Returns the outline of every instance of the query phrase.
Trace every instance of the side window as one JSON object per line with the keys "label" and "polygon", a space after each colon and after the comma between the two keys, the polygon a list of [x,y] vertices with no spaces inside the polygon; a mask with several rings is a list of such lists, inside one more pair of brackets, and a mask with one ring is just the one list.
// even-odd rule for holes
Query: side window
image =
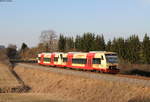
{"label": "side window", "polygon": [[41,57],[38,57],[38,60],[41,60]]}
{"label": "side window", "polygon": [[87,60],[85,59],[72,59],[72,63],[77,64],[86,64],[87,62]]}
{"label": "side window", "polygon": [[68,59],[65,57],[63,58],[63,62],[67,62]]}
{"label": "side window", "polygon": [[101,59],[99,58],[93,58],[93,64],[101,64]]}
{"label": "side window", "polygon": [[49,58],[44,58],[45,63],[46,62],[50,62],[52,60]]}
{"label": "side window", "polygon": [[54,61],[58,61],[58,57],[54,57]]}

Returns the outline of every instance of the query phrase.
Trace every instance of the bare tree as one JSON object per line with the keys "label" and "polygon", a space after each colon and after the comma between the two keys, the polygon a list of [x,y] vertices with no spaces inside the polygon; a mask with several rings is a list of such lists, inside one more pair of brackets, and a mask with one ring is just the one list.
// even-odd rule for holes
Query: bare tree
{"label": "bare tree", "polygon": [[40,41],[41,44],[42,42],[44,46],[46,50],[47,51],[56,51],[57,49],[57,36],[55,31],[53,30],[45,30],[41,32]]}

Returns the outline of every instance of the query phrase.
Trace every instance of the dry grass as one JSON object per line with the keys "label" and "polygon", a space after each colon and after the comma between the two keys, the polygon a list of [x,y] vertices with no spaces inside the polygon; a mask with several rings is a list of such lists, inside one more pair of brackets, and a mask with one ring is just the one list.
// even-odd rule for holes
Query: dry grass
{"label": "dry grass", "polygon": [[7,93],[14,92],[12,93],[17,92],[25,92],[30,89],[29,88],[29,87],[26,86],[21,83],[12,72],[10,68],[7,66],[3,64],[0,64],[0,93]]}
{"label": "dry grass", "polygon": [[11,72],[8,66],[4,65],[5,64],[0,64],[0,88],[5,87],[15,87],[20,85],[20,84],[16,78]]}
{"label": "dry grass", "polygon": [[150,65],[142,64],[120,64],[121,71],[119,72],[122,74],[127,74],[134,75],[138,75],[143,76],[150,77]]}
{"label": "dry grass", "polygon": [[24,94],[12,94],[8,93],[10,94],[0,94],[0,102],[74,102],[69,100],[67,101],[65,101],[63,100],[58,97],[52,97],[51,95],[45,94],[31,94],[33,93],[27,94],[28,93]]}
{"label": "dry grass", "polygon": [[86,79],[88,78],[73,76],[67,75],[54,73],[45,71],[46,70],[38,69],[31,69],[23,68],[19,66],[18,65],[15,69],[15,70],[24,81],[24,82],[32,88],[31,93],[44,93],[51,94],[51,96],[58,97],[59,97],[65,100],[73,100],[79,102],[150,102],[150,87],[136,86],[130,84],[113,82],[102,80]]}
{"label": "dry grass", "polygon": [[133,70],[131,69],[136,69],[144,71],[150,72],[150,65],[146,64],[120,64],[120,69],[121,67],[122,71]]}

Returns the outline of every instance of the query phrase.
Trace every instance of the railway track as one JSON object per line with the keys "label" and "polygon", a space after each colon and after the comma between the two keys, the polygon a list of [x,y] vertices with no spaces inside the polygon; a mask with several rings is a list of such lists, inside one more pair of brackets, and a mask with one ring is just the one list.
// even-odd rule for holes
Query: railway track
{"label": "railway track", "polygon": [[[58,69],[71,70],[76,71],[80,71],[92,74],[94,73],[95,74],[99,74],[103,75],[114,76],[123,77],[137,79],[146,80],[150,80],[150,77],[141,76],[137,75],[133,75],[121,74],[110,74],[97,72],[85,70],[80,70],[69,68],[56,67],[58,68],[56,69],[60,68]],[[36,63],[30,63],[28,64],[32,65],[40,66],[48,68],[51,66],[46,66],[40,65]],[[55,67],[50,67],[53,68],[57,68]]]}
{"label": "railway track", "polygon": [[150,80],[150,78],[148,77],[141,76],[135,75],[131,75],[119,74],[115,74],[120,77],[124,77],[136,79],[146,80]]}
{"label": "railway track", "polygon": [[94,79],[103,80],[115,82],[127,83],[135,85],[146,86],[150,87],[150,78],[143,77],[139,76],[129,75],[115,74],[111,75],[113,74],[106,74],[94,72],[86,71],[81,71],[68,69],[60,68],[53,67],[43,66],[36,64],[32,64],[18,63],[18,66],[26,68],[41,69],[45,71],[59,73],[64,74],[77,76],[82,77],[90,78]]}
{"label": "railway track", "polygon": [[[121,74],[110,74],[104,73],[104,75],[112,76],[123,77],[135,79],[146,80],[150,80],[150,77],[141,76],[137,75],[133,75]],[[41,66],[43,66],[36,63],[38,62],[35,60],[10,60],[10,62],[15,63],[24,63],[32,65]],[[60,69],[70,70],[79,71],[83,71],[83,70],[80,70],[68,68],[64,68],[56,67]],[[92,73],[99,74],[103,75],[103,73],[91,71],[93,72],[90,71],[88,71],[86,70],[85,72],[85,69],[84,72],[94,74]],[[42,67],[47,67],[47,68],[50,66],[44,66]]]}
{"label": "railway track", "polygon": [[[137,74],[137,75],[129,75],[129,74],[113,74],[113,75],[115,75],[115,76],[119,76],[119,77],[128,77],[128,78],[134,78],[134,79],[150,80],[150,77],[142,76]],[[27,64],[34,64],[34,65],[39,65],[39,64],[37,64],[37,60],[10,60],[11,63],[27,63]],[[99,74],[99,72],[95,72],[93,71],[91,72],[91,71],[86,71],[86,72],[88,72],[88,73],[98,73]],[[77,69],[72,69],[76,71],[83,71],[83,70],[80,70],[81,69],[77,70]],[[72,70],[71,68],[63,68],[64,69]],[[106,74],[108,75],[112,75],[112,74],[107,74],[107,73],[105,73],[105,76]],[[48,66],[45,66],[45,67],[48,67]],[[101,74],[103,74],[102,72]],[[61,68],[62,69],[62,68]],[[85,70],[84,70],[85,71]]]}
{"label": "railway track", "polygon": [[10,59],[10,62],[13,63],[37,63],[37,60],[20,60],[14,59]]}
{"label": "railway track", "polygon": [[[87,73],[89,73],[93,74],[91,73],[99,74],[103,75],[101,74],[112,76],[124,77],[136,79],[146,80],[150,80],[150,77],[141,76],[137,75],[133,75],[121,74],[110,74],[97,72],[91,71],[93,72],[86,70],[87,71],[83,70],[80,70],[68,68],[64,68],[56,67],[60,69],[70,70],[79,71],[83,71]],[[24,63],[32,65],[41,66],[43,66],[36,63],[38,62],[35,60],[11,60],[12,63]],[[47,67],[47,68],[50,66],[44,66],[42,67]]]}

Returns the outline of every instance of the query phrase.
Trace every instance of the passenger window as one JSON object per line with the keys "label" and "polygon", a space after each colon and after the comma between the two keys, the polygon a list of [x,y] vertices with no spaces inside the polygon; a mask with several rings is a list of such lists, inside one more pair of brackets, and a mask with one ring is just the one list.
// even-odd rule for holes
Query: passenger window
{"label": "passenger window", "polygon": [[58,61],[58,57],[54,57],[54,61]]}
{"label": "passenger window", "polygon": [[93,58],[93,64],[101,64],[101,59],[99,58]]}
{"label": "passenger window", "polygon": [[63,60],[63,62],[67,62],[68,59],[64,57]]}
{"label": "passenger window", "polygon": [[86,64],[87,62],[86,61],[88,60],[84,59],[72,59],[72,63],[77,64]]}
{"label": "passenger window", "polygon": [[44,61],[47,62],[51,62],[51,59],[49,58],[44,58]]}
{"label": "passenger window", "polygon": [[38,60],[41,60],[41,57],[38,57]]}

